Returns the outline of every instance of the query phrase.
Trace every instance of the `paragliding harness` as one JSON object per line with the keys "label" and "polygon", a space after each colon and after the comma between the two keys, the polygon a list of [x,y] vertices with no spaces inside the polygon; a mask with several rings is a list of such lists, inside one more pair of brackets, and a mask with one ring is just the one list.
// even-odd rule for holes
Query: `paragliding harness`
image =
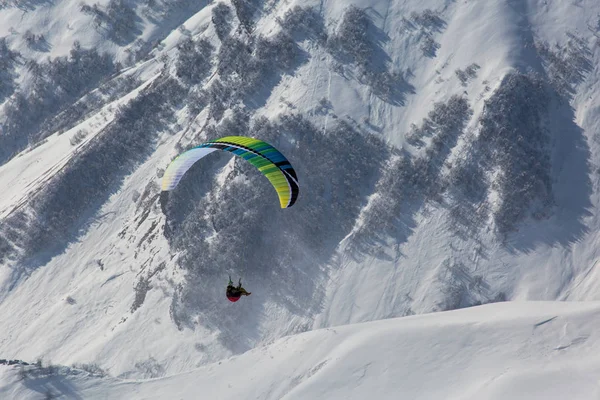
{"label": "paragliding harness", "polygon": [[243,296],[247,296],[251,295],[251,292],[248,292],[242,287],[241,278],[239,280],[238,285],[237,287],[233,285],[233,281],[231,280],[231,276],[229,276],[229,282],[226,291],[226,295],[229,301],[233,302],[237,302],[241,297],[243,294]]}

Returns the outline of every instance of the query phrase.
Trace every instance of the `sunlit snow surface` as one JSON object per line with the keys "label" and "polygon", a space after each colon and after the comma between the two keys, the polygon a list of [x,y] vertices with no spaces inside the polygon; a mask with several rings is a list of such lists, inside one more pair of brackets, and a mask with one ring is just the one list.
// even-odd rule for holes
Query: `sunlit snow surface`
{"label": "sunlit snow surface", "polygon": [[[152,182],[159,182],[157,174],[177,153],[176,142],[186,143],[186,130],[160,136],[155,152],[127,178],[80,235],[63,251],[16,281],[9,265],[0,265],[0,358],[34,361],[39,357],[57,364],[96,363],[114,377],[135,378],[147,375],[141,365],[161,366],[152,373],[166,378],[143,382],[68,376],[35,382],[18,382],[17,369],[0,366],[0,398],[37,398],[49,388],[67,398],[155,398],[362,399],[366,398],[465,399],[598,399],[597,303],[524,303],[491,305],[462,311],[381,321],[377,320],[438,310],[447,261],[468,264],[489,284],[504,291],[510,300],[566,300],[591,301],[600,299],[599,184],[600,146],[600,52],[589,26],[595,26],[600,7],[597,1],[377,1],[311,1],[329,23],[339,19],[349,4],[366,8],[375,25],[388,35],[383,44],[393,67],[412,70],[414,91],[402,106],[390,105],[374,97],[367,87],[332,71],[329,57],[318,48],[293,76],[285,76],[256,114],[272,118],[284,112],[309,112],[323,99],[329,100],[337,116],[360,122],[367,118],[372,133],[407,151],[405,136],[412,124],[420,124],[435,103],[458,93],[467,97],[474,112],[469,128],[475,129],[484,103],[510,69],[540,69],[531,59],[529,38],[562,43],[568,30],[588,39],[593,67],[579,87],[571,105],[587,152],[587,169],[579,169],[581,152],[568,153],[558,142],[554,175],[557,213],[549,220],[524,226],[504,243],[498,242],[492,232],[482,232],[478,242],[459,240],[448,226],[445,209],[432,207],[416,214],[416,225],[406,241],[378,243],[382,257],[350,258],[342,241],[334,264],[321,266],[327,272],[318,314],[308,317],[293,315],[275,303],[261,304],[260,295],[270,289],[250,276],[244,278],[253,296],[234,305],[260,326],[260,336],[244,338],[259,347],[242,354],[222,345],[223,338],[197,320],[194,329],[177,330],[169,312],[174,287],[182,278],[166,240],[160,234],[150,249],[137,246],[152,224],[164,224],[164,217],[156,206],[138,229],[119,236],[137,217],[133,198]],[[32,59],[66,55],[75,39],[125,59],[124,48],[109,42],[93,27],[89,16],[77,11],[79,2],[55,0],[30,9],[0,8],[0,36]],[[78,129],[86,129],[92,141],[115,116],[109,106],[66,133],[52,135],[39,147],[27,150],[0,168],[0,220],[28,201],[86,142],[74,147],[69,142]],[[183,17],[183,30],[171,20],[161,27],[144,18],[140,28],[145,39],[166,36],[150,61],[127,68],[147,86],[162,71],[161,55],[173,56],[178,42],[191,34],[216,42],[209,7]],[[433,37],[441,45],[435,57],[425,57],[403,18],[428,8],[438,11],[447,25]],[[145,265],[167,263],[141,307],[133,315],[134,288]],[[268,13],[257,16],[256,31],[268,35],[279,29],[274,19],[298,3],[272,2]],[[44,33],[52,48],[44,53],[28,50],[19,36],[28,29]],[[476,79],[463,88],[454,73],[475,62],[481,66]],[[326,128],[335,122],[330,115],[313,117],[315,125]],[[206,117],[204,112],[190,129],[199,131]],[[138,94],[134,91],[114,103],[115,107]],[[280,338],[317,327],[325,330]],[[246,320],[239,321],[242,338]]]}
{"label": "sunlit snow surface", "polygon": [[385,398],[490,400],[511,399],[569,399],[590,400],[600,397],[600,361],[596,352],[599,345],[600,303],[516,302],[481,306],[463,310],[385,320],[325,329],[283,338],[270,345],[256,348],[244,354],[185,373],[147,381],[117,380],[113,378],[94,378],[85,374],[18,379],[18,367],[0,366],[0,394],[1,398],[36,399],[49,392],[64,399],[196,399],[201,398],[225,400],[232,399],[290,400],[295,399],[381,399]]}

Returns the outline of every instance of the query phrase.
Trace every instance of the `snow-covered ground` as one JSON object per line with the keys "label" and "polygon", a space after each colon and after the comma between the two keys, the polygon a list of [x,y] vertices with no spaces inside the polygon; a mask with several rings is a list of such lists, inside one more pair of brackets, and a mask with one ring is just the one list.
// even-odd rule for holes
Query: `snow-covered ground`
{"label": "snow-covered ground", "polygon": [[258,347],[246,353],[181,374],[145,381],[120,380],[92,377],[81,371],[68,375],[47,376],[42,374],[19,380],[20,367],[0,366],[0,395],[4,398],[35,399],[48,393],[67,399],[149,399],[182,398],[287,400],[298,399],[346,399],[383,398],[488,400],[511,399],[566,399],[591,400],[600,397],[600,362],[596,351],[600,343],[599,325],[600,303],[514,302],[473,307],[469,309],[377,321],[318,330],[283,338],[270,345]]}
{"label": "snow-covered ground", "polygon": [[[40,357],[55,364],[96,363],[113,376],[127,378],[171,376],[144,382],[89,378],[83,375],[23,384],[16,381],[17,369],[0,366],[0,398],[35,398],[49,387],[68,398],[200,398],[318,399],[381,397],[481,399],[599,398],[596,322],[600,308],[596,303],[526,303],[530,300],[592,301],[600,299],[599,234],[600,166],[600,50],[592,28],[599,24],[600,4],[596,1],[440,1],[324,1],[316,2],[268,2],[256,18],[256,32],[269,36],[279,29],[274,19],[295,5],[314,5],[332,30],[350,4],[364,8],[381,35],[381,48],[389,57],[389,69],[410,72],[414,93],[406,93],[402,105],[383,101],[352,76],[353,71],[335,72],[333,59],[321,47],[302,44],[312,56],[291,75],[284,75],[255,114],[273,119],[285,112],[309,113],[324,99],[331,103],[331,112],[310,117],[323,130],[339,119],[348,120],[406,152],[418,154],[420,150],[406,144],[406,133],[430,112],[434,104],[457,94],[465,95],[473,111],[467,130],[474,133],[485,102],[510,70],[543,72],[541,61],[532,51],[533,40],[564,44],[567,31],[579,35],[589,44],[591,65],[571,102],[577,135],[553,138],[555,214],[545,221],[527,221],[503,242],[490,230],[481,230],[475,238],[458,238],[449,222],[447,209],[430,203],[418,209],[405,239],[386,237],[375,256],[350,257],[351,232],[341,241],[331,262],[321,265],[323,294],[314,296],[315,315],[295,315],[282,305],[260,297],[273,284],[243,277],[253,296],[231,306],[251,320],[255,335],[224,338],[241,344],[233,349],[216,330],[197,317],[193,329],[176,329],[171,312],[173,293],[183,277],[167,240],[159,232],[166,221],[157,203],[142,217],[134,199],[150,185],[160,183],[159,173],[177,153],[176,143],[187,144],[206,122],[206,111],[189,121],[186,109],[177,111],[179,129],[159,134],[153,153],[128,176],[63,251],[15,278],[15,265],[0,263],[0,358],[34,361]],[[64,133],[51,135],[40,146],[22,152],[0,168],[0,221],[29,202],[41,188],[115,118],[114,108],[128,101],[155,80],[165,64],[172,69],[178,42],[188,37],[205,38],[218,46],[209,7],[188,5],[158,20],[145,16],[138,22],[141,39],[162,39],[147,61],[128,66],[123,74],[134,74],[142,85]],[[79,2],[59,0],[20,8],[0,8],[0,36],[29,60],[66,55],[76,39],[85,47],[95,47],[125,62],[129,46],[110,42],[93,25],[91,16],[78,11]],[[466,284],[478,283],[477,301],[492,301],[500,295],[519,303],[491,305],[455,312],[383,320],[444,309],[445,283],[450,275]],[[434,58],[418,50],[422,32],[409,22],[411,12],[434,9],[444,22],[432,36],[439,45]],[[152,271],[153,281],[141,308],[131,312],[137,281]],[[27,30],[43,34],[50,46],[43,52],[27,48],[21,36]],[[476,77],[463,86],[454,72],[475,63],[479,66]],[[70,141],[80,128],[89,132],[84,141],[74,146]],[[460,158],[462,137],[450,157]],[[153,243],[144,241],[152,233]]]}

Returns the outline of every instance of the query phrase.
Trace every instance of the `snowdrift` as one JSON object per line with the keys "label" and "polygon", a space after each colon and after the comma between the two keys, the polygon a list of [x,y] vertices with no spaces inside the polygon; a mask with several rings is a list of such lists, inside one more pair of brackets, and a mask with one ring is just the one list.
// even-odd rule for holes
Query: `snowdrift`
{"label": "snowdrift", "polygon": [[481,306],[468,309],[329,328],[283,338],[270,345],[182,374],[146,381],[121,381],[110,378],[92,378],[85,375],[48,377],[31,382],[27,380],[17,381],[18,368],[0,367],[0,397],[5,398],[33,399],[49,392],[62,398],[107,399],[259,399],[263,400],[340,399],[356,400],[368,398],[496,400],[505,399],[597,399],[600,394],[600,361],[595,350],[599,344],[600,303],[514,302]]}

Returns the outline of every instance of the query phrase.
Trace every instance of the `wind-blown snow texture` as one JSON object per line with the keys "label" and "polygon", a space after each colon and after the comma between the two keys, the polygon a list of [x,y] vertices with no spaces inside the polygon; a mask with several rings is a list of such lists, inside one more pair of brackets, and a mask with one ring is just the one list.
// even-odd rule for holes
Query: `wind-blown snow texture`
{"label": "wind-blown snow texture", "polygon": [[0,365],[0,396],[23,399],[35,399],[48,394],[61,398],[78,399],[119,399],[208,398],[221,399],[258,398],[263,400],[398,398],[423,399],[596,399],[600,393],[597,375],[600,371],[600,362],[595,351],[599,344],[598,321],[600,310],[598,303],[516,303],[490,305],[442,313],[385,320],[313,331],[280,339],[270,345],[258,347],[241,355],[185,373],[147,381],[120,380],[107,377],[103,378],[87,365],[85,370],[61,367],[7,366]]}
{"label": "wind-blown snow texture", "polygon": [[[598,260],[600,133],[600,5],[591,0],[571,3],[539,1],[336,1],[290,2],[246,0],[211,2],[179,0],[78,2],[61,0],[47,1],[0,1],[0,327],[0,358],[35,361],[39,357],[61,365],[92,364],[120,378],[153,378],[184,371],[237,355],[282,337],[314,329],[511,300],[596,300],[600,291]],[[273,144],[290,159],[299,175],[302,194],[294,207],[282,211],[268,183],[248,163],[215,153],[193,168],[168,198],[159,196],[160,178],[170,160],[182,151],[205,140],[227,135],[251,135]],[[223,300],[227,275],[240,276],[253,295],[234,305]]]}

